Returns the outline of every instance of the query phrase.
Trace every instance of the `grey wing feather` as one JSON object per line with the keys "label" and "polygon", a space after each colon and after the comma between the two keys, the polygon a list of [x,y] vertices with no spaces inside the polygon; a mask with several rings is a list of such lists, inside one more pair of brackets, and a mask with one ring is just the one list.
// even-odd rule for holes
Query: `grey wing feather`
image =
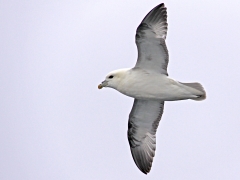
{"label": "grey wing feather", "polygon": [[130,146],[131,152],[136,165],[142,172],[146,174],[150,171],[155,154],[156,146],[156,133],[159,122],[163,113],[164,101],[147,100],[143,100],[135,99],[133,107],[129,116],[128,129],[128,139]]}
{"label": "grey wing feather", "polygon": [[167,33],[167,13],[166,8],[163,3],[162,3],[151,10],[146,16],[138,27],[137,29],[136,36],[136,42],[138,50],[138,59],[135,67],[138,67],[144,69],[148,71],[155,72],[163,74],[168,75],[167,71],[167,67],[169,59],[168,51],[165,42],[166,37]]}

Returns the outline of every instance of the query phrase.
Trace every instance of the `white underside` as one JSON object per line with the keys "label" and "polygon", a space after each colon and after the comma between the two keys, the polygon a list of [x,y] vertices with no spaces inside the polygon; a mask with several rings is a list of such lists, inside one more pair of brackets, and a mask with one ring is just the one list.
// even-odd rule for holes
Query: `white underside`
{"label": "white underside", "polygon": [[131,97],[138,99],[152,99],[166,101],[170,101],[188,99],[193,99],[198,97],[198,96],[203,94],[202,92],[198,90],[184,85],[172,79],[165,75],[156,73],[148,73],[141,70],[129,70],[126,75],[115,89],[124,94]]}

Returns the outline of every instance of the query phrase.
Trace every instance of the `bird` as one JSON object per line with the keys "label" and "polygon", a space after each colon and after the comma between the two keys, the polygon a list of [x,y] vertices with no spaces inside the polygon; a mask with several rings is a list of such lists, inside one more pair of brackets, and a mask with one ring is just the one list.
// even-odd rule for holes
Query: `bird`
{"label": "bird", "polygon": [[112,88],[127,96],[134,98],[133,106],[129,115],[127,135],[133,159],[136,165],[142,173],[146,174],[150,172],[156,148],[156,132],[163,113],[165,101],[170,101],[185,100],[189,99],[199,101],[206,99],[206,93],[203,87],[200,83],[183,83],[173,79],[168,76],[167,68],[169,60],[168,50],[165,42],[168,28],[167,17],[167,10],[163,2],[152,9],[144,18],[137,28],[136,33],[135,40],[138,52],[137,62],[133,68],[127,68],[115,70],[108,73],[104,81],[98,85],[99,90],[105,87]]}

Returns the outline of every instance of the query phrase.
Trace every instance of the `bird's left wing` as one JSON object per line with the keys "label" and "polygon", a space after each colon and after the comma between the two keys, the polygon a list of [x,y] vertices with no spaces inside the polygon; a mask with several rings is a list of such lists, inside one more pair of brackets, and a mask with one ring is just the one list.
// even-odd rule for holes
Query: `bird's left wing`
{"label": "bird's left wing", "polygon": [[128,139],[130,146],[131,152],[134,160],[137,166],[142,172],[146,174],[150,171],[155,153],[156,145],[156,131],[163,112],[164,105],[164,101],[152,100],[143,100],[135,99],[134,102],[133,107],[129,116],[128,129]]}
{"label": "bird's left wing", "polygon": [[144,69],[151,72],[164,74],[168,75],[167,71],[168,59],[169,59],[168,54],[167,45],[166,47],[165,41],[167,33],[167,13],[166,8],[163,3],[162,3],[151,10],[146,16],[138,27],[137,29],[136,36],[136,43],[138,50],[138,59],[136,64],[135,67]]}

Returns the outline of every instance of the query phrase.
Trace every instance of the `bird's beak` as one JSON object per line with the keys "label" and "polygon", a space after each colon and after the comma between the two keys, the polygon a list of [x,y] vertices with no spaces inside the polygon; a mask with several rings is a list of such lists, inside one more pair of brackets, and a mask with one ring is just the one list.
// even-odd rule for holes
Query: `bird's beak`
{"label": "bird's beak", "polygon": [[103,85],[102,87],[102,84],[99,84],[98,87],[98,89],[102,89]]}
{"label": "bird's beak", "polygon": [[107,86],[107,81],[106,80],[104,81],[100,84],[98,85],[98,89],[102,89],[102,88]]}

